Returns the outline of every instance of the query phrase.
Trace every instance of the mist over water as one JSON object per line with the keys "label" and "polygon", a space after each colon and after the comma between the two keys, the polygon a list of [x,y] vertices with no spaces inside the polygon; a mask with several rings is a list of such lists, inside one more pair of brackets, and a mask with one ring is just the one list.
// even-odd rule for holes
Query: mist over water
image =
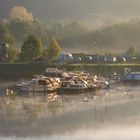
{"label": "mist over water", "polygon": [[70,140],[72,139],[77,140],[115,140],[136,140],[140,139],[140,101],[140,96],[139,92],[140,88],[139,86],[130,86],[117,85],[113,89],[107,90],[102,90],[97,92],[80,94],[76,95],[61,95],[58,99],[54,101],[50,100],[48,95],[44,96],[37,93],[34,97],[30,92],[29,96],[21,94],[18,96],[14,96],[10,97],[2,96],[0,99],[0,139],[7,140],[7,139],[12,140],[19,139],[17,140],[31,139],[35,140],[39,139],[46,140],[55,140],[59,139]]}

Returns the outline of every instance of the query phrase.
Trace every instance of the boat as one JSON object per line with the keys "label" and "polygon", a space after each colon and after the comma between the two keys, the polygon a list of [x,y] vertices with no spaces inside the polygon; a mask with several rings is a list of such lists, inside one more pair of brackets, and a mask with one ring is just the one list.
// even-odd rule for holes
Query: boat
{"label": "boat", "polygon": [[124,71],[124,75],[121,79],[122,82],[125,83],[136,84],[140,84],[140,72],[135,72],[130,70],[132,69],[129,68],[125,68]]}
{"label": "boat", "polygon": [[140,72],[131,72],[127,74],[121,79],[122,82],[127,83],[140,84]]}
{"label": "boat", "polygon": [[61,85],[57,90],[58,94],[69,93],[71,94],[88,92],[89,92],[98,90],[102,87],[92,83],[87,83],[87,82],[83,80],[78,80],[72,79],[68,81],[62,81]]}
{"label": "boat", "polygon": [[75,81],[75,82],[81,84],[79,83],[86,84],[87,88],[88,86],[88,89],[92,90],[99,89],[103,86],[104,88],[105,86],[108,87],[108,83],[106,86],[104,78],[99,77],[101,76],[96,77],[98,76],[94,76],[94,77],[89,74],[89,73],[82,71],[69,71],[69,72],[63,69],[53,68],[47,68],[44,74],[44,76],[51,77],[59,78],[59,79],[61,82],[71,80],[71,79]]}
{"label": "boat", "polygon": [[23,81],[19,83],[16,85],[20,93],[21,92],[49,92],[56,91],[56,89],[60,86],[58,82],[54,79],[52,78],[43,77],[39,78],[33,78],[32,80],[28,81],[24,82],[26,81]]}
{"label": "boat", "polygon": [[56,68],[47,68],[44,74],[44,76],[48,77],[59,78],[61,82],[62,81],[66,79],[69,79],[69,75],[65,70]]}
{"label": "boat", "polygon": [[84,84],[75,83],[70,81],[63,81],[60,87],[57,89],[57,93],[60,94],[65,94],[70,93],[68,94],[78,93],[82,93],[87,91],[87,86]]}

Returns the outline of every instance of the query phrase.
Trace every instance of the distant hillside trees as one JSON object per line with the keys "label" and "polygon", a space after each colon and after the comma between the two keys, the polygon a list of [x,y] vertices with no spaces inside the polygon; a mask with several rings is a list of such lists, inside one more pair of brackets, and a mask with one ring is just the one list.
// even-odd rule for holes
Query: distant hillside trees
{"label": "distant hillside trees", "polygon": [[[16,40],[15,39],[13,35],[8,28],[7,25],[2,22],[0,22],[0,42],[2,43],[10,43],[12,46],[15,45]],[[9,42],[7,42],[7,41],[8,41]]]}
{"label": "distant hillside trees", "polygon": [[15,37],[17,41],[17,43],[18,45],[23,43],[25,39],[29,36],[33,34],[38,35],[40,35],[40,37],[43,43],[46,43],[47,37],[48,39],[48,35],[47,31],[48,31],[46,24],[45,24],[36,18],[32,16],[34,15],[31,12],[27,11],[27,9],[25,7],[21,6],[16,6],[10,9],[12,10],[9,11],[8,20],[8,27],[9,29]]}
{"label": "distant hillside trees", "polygon": [[[78,52],[101,53],[107,52],[116,53],[120,53],[125,51],[129,56],[134,56],[134,54],[139,54],[140,48],[139,46],[140,42],[140,19],[133,19],[126,22],[122,22],[109,26],[105,28],[99,29],[93,31],[89,30],[82,22],[76,21],[63,22],[51,23],[47,24],[34,17],[32,13],[22,6],[16,6],[10,9],[8,17],[0,21],[0,43],[4,43],[9,44],[10,48],[9,57],[6,61],[14,61],[16,58],[11,58],[15,55],[17,58],[17,53],[21,50],[22,58],[24,60],[28,59],[31,60],[35,59],[39,56],[36,57],[32,55],[27,57],[24,58],[24,49],[23,45],[31,44],[31,42],[35,42],[32,40],[26,44],[26,39],[33,35],[38,36],[42,46],[44,46],[49,49],[47,49],[43,52],[43,56],[50,61],[54,61],[61,50],[60,43],[64,50],[72,52],[76,51]],[[135,50],[129,46],[132,44],[135,46]],[[58,39],[49,39],[54,36]],[[60,47],[51,47],[53,46],[58,46]],[[28,45],[31,46],[33,45]],[[59,43],[58,42],[59,39]]]}
{"label": "distant hillside trees", "polygon": [[60,39],[61,38],[70,38],[81,35],[87,32],[87,30],[85,26],[81,23],[74,21],[76,22],[72,21],[74,22],[70,22],[66,24],[56,23],[52,24],[50,27],[50,32],[55,36]]}
{"label": "distant hillside trees", "polygon": [[34,20],[33,17],[32,13],[27,11],[27,9],[25,7],[21,6],[16,6],[12,8],[11,9],[9,13],[9,19],[12,20],[19,22],[32,22]]}
{"label": "distant hillside trees", "polygon": [[30,62],[42,56],[44,48],[43,47],[41,40],[38,36],[34,35],[30,36],[28,38],[23,44],[21,48],[21,54],[20,56],[22,61],[25,61]]}
{"label": "distant hillside trees", "polygon": [[18,52],[16,48],[13,46],[11,46],[10,42],[9,45],[7,41],[7,43],[0,43],[0,62],[4,62],[11,63],[15,62],[15,60],[16,60],[18,56]]}
{"label": "distant hillside trees", "polygon": [[15,43],[16,45],[16,41],[14,37],[10,32],[6,25],[2,23],[0,23],[0,44],[2,44],[4,52],[0,54],[4,56],[0,56],[4,58],[2,61],[5,62],[14,62],[17,58],[18,53]]}
{"label": "distant hillside trees", "polygon": [[129,47],[126,53],[129,57],[134,57],[136,55],[135,48],[133,47]]}
{"label": "distant hillside trees", "polygon": [[28,35],[31,31],[31,27],[29,27],[33,25],[31,25],[34,20],[32,13],[27,11],[27,9],[22,6],[16,6],[10,9],[12,10],[9,11],[8,20],[9,22],[8,27],[11,32],[12,32],[16,39],[18,43],[19,43],[23,42]]}
{"label": "distant hillside trees", "polygon": [[19,54],[18,56],[19,53],[19,50],[15,47],[10,46],[8,52],[8,56],[6,60],[6,62],[10,63],[14,63],[18,58]]}
{"label": "distant hillside trees", "polygon": [[87,33],[87,29],[86,28],[82,23],[75,21],[76,22],[71,22],[68,24],[64,25],[64,33],[66,38],[69,38],[82,35],[86,33]]}

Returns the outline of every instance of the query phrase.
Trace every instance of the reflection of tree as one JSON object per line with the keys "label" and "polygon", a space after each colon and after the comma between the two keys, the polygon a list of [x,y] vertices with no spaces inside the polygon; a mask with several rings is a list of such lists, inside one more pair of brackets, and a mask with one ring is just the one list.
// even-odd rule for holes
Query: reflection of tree
{"label": "reflection of tree", "polygon": [[14,120],[21,119],[19,120],[26,119],[36,119],[40,118],[44,116],[44,107],[45,107],[44,103],[43,103],[39,101],[33,101],[36,99],[28,99],[24,100],[19,98],[20,97],[13,97],[15,96],[8,98],[7,97],[0,100],[0,112],[2,117],[7,119],[8,120]]}
{"label": "reflection of tree", "polygon": [[23,110],[24,112],[26,117],[31,119],[35,119],[40,118],[44,115],[44,108],[42,104],[41,103],[37,103],[36,102],[32,103],[29,103],[23,104]]}

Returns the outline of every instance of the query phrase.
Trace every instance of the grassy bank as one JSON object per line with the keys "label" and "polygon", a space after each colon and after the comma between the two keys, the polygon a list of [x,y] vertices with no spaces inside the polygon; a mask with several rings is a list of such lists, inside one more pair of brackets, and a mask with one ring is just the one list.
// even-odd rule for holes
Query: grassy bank
{"label": "grassy bank", "polygon": [[73,65],[72,65],[67,66],[71,69],[82,69],[92,73],[101,74],[108,74],[112,72],[116,72],[121,75],[124,73],[124,68],[131,68],[132,71],[140,71],[140,64],[78,64],[80,65],[75,64]]}
{"label": "grassy bank", "polygon": [[[52,67],[52,66],[47,66],[40,64],[0,64],[0,77],[1,79],[16,78],[16,79],[19,78],[32,77],[32,75],[39,74],[40,74],[44,73],[46,68],[48,67]],[[101,64],[103,65],[95,64],[70,64],[72,65],[58,66],[54,66],[53,67],[57,67],[64,68],[68,70],[84,70],[92,73],[101,74],[107,74],[114,71],[122,75],[124,68],[128,67],[132,69],[134,71],[140,71],[140,64],[105,64],[107,65]]]}

